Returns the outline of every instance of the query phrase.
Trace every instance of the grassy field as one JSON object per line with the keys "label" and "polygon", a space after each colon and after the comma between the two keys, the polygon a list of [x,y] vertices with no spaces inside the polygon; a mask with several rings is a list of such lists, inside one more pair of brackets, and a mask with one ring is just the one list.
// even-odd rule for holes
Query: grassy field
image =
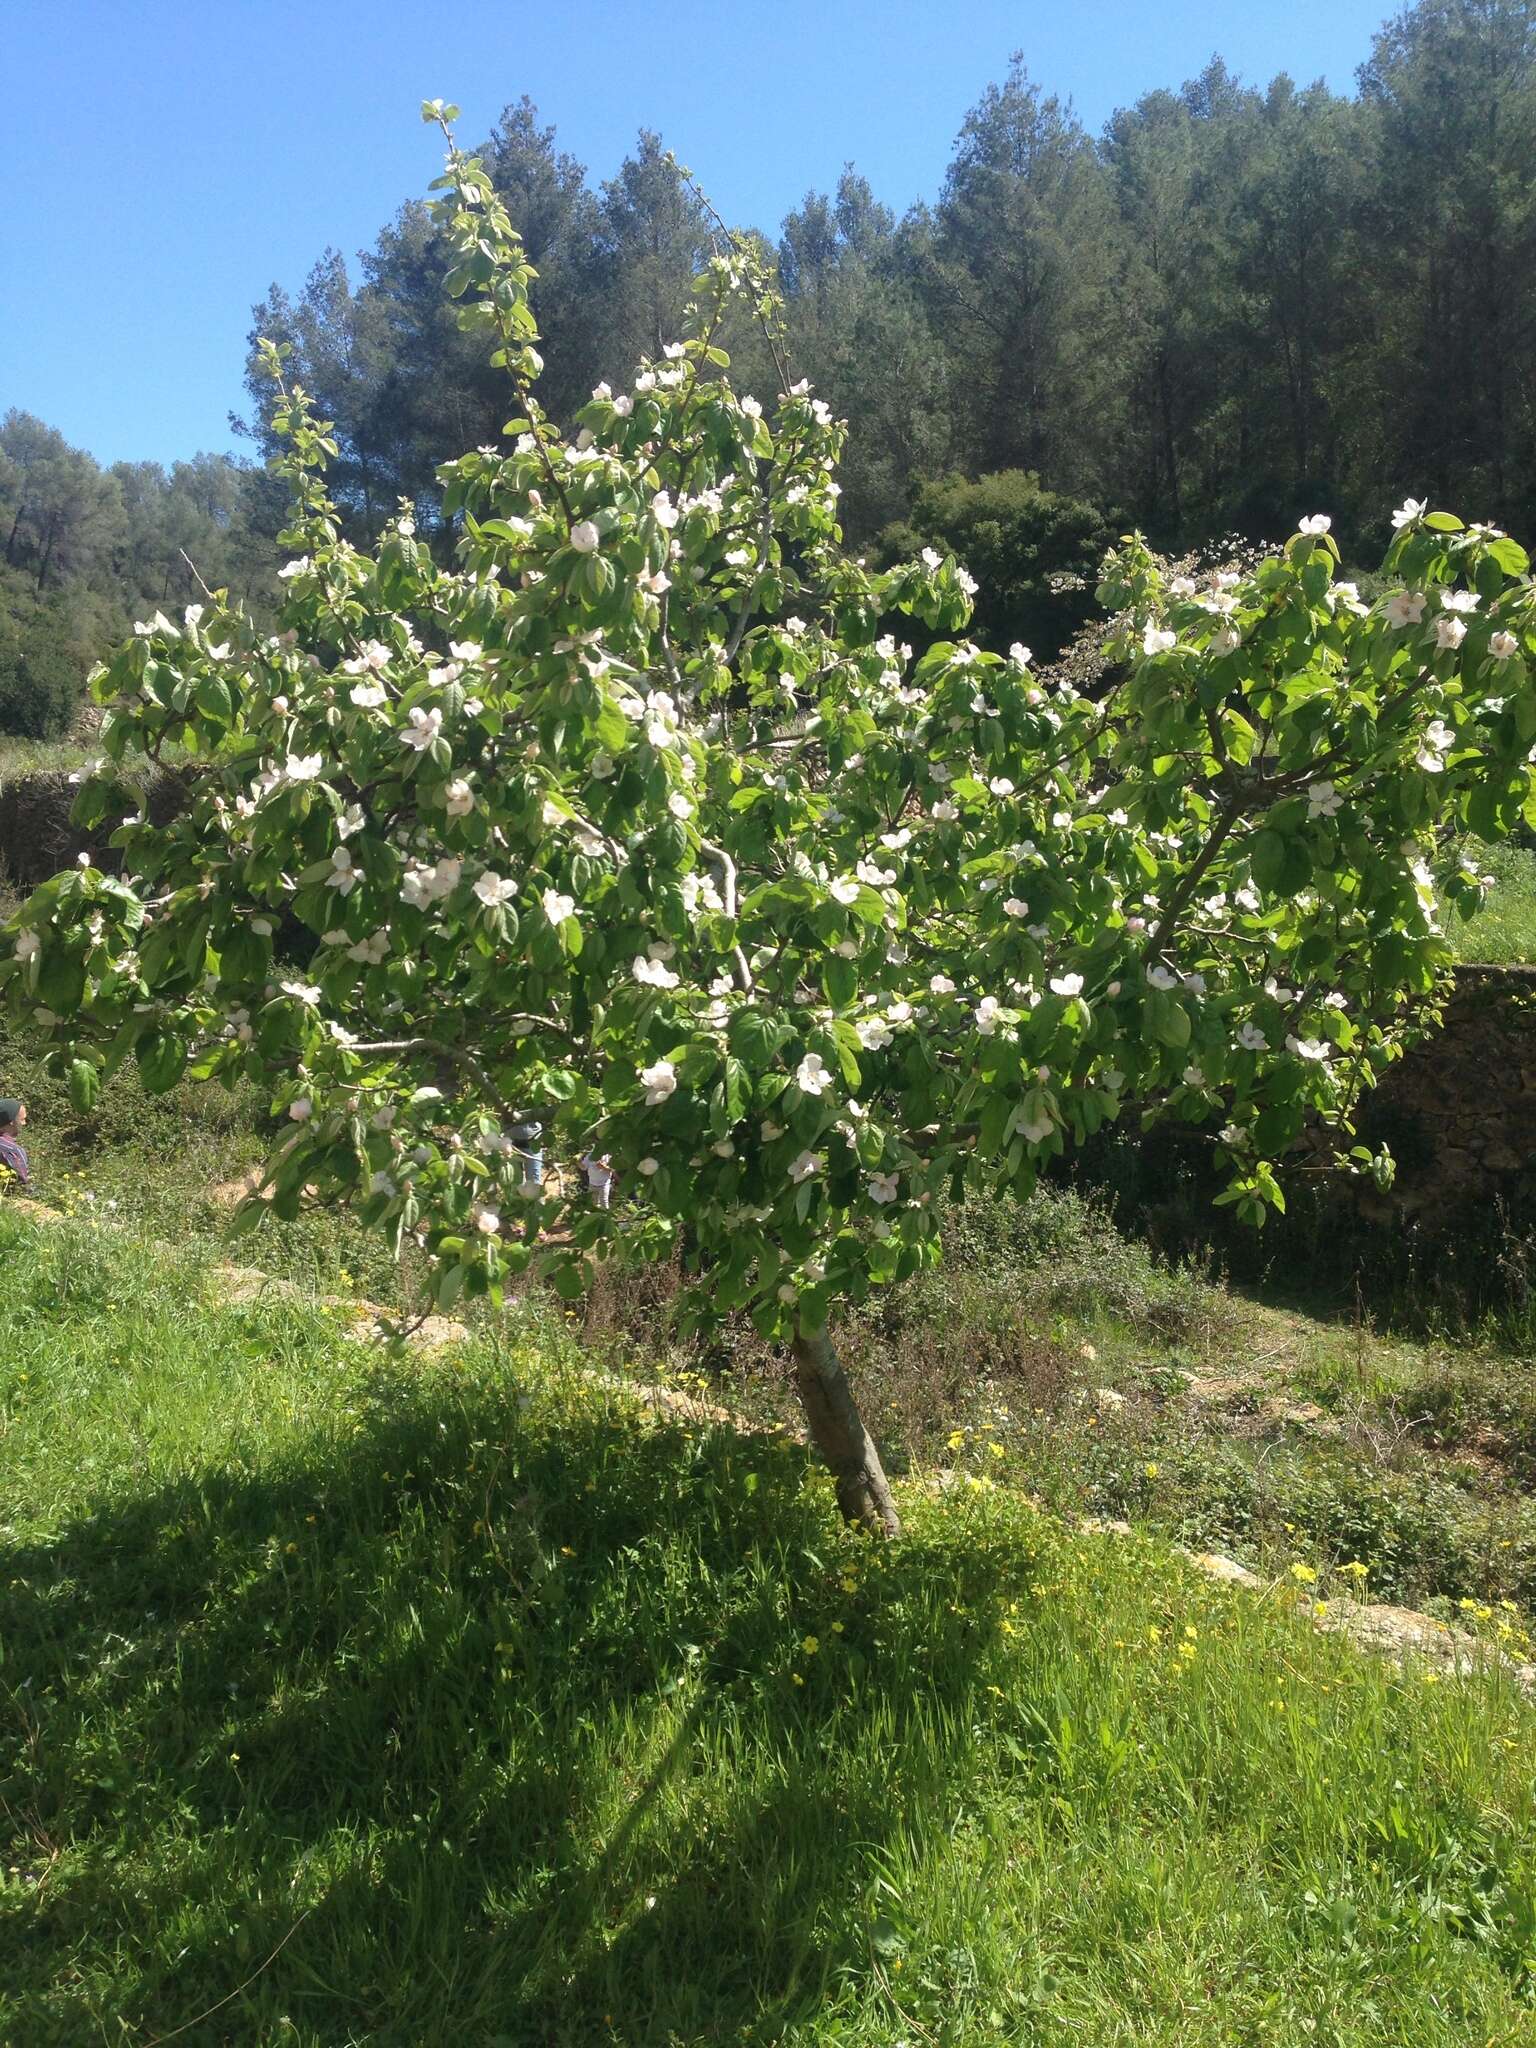
{"label": "grassy field", "polygon": [[[890,1467],[990,1472],[1001,1444],[1009,1477],[1063,1518],[1116,1517],[1198,1548],[1221,1548],[1273,1574],[1295,1561],[1362,1563],[1374,1594],[1458,1620],[1463,1604],[1510,1601],[1536,1619],[1536,1389],[1528,1312],[1472,1329],[1433,1320],[1394,1330],[1354,1303],[1285,1299],[1285,1272],[1257,1290],[1223,1286],[1216,1274],[1162,1262],[1071,1191],[1044,1189],[1031,1204],[975,1204],[947,1218],[946,1266],[880,1298],[845,1324],[840,1340]],[[257,1092],[183,1088],[153,1099],[124,1071],[87,1122],[19,1046],[0,1044],[0,1074],[32,1102],[32,1157],[42,1197],[68,1215],[99,1219],[178,1246],[206,1270],[232,1258],[324,1295],[362,1294],[393,1309],[414,1302],[418,1275],[394,1268],[381,1242],[334,1216],[264,1221],[252,1238],[230,1244],[231,1188],[263,1151],[267,1106]],[[764,1422],[795,1420],[782,1360],[741,1321],[705,1346],[679,1343],[674,1328],[675,1271],[608,1271],[584,1308],[579,1328],[587,1356],[649,1377],[661,1370]]]}
{"label": "grassy field", "polygon": [[788,1440],[655,1420],[583,1375],[564,1327],[535,1305],[470,1349],[407,1365],[358,1348],[335,1320],[286,1302],[222,1307],[197,1260],[158,1259],[126,1232],[30,1224],[0,1208],[0,1540],[0,2043],[25,2048],[107,2041],[267,2044],[844,2043],[1513,2043],[1536,2039],[1535,1713],[1495,1671],[1457,1682],[1381,1665],[1307,1629],[1286,1593],[1264,1598],[1207,1583],[1157,1541],[1073,1535],[1008,1485],[903,1486],[910,1535],[881,1550],[841,1529],[824,1480]]}
{"label": "grassy field", "polygon": [[1493,964],[1536,964],[1536,850],[1510,845],[1487,847],[1479,845],[1474,850],[1479,868],[1495,877],[1495,885],[1481,911],[1469,921],[1454,920],[1449,928],[1459,958]]}

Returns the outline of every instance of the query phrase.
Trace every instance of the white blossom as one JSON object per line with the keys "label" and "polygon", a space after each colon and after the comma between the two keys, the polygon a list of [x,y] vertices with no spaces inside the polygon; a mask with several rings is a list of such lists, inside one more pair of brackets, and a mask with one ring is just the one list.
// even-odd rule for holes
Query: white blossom
{"label": "white blossom", "polygon": [[473,885],[473,893],[482,904],[489,908],[498,907],[516,896],[518,885],[514,879],[503,877],[488,869],[482,872]]}
{"label": "white blossom", "polygon": [[399,734],[400,743],[422,753],[432,745],[440,733],[443,715],[440,708],[423,709],[420,705],[412,707],[408,714],[408,724]]}
{"label": "white blossom", "polygon": [[678,1084],[675,1068],[671,1060],[661,1059],[640,1071],[640,1081],[646,1092],[645,1099],[647,1106],[655,1106],[667,1100],[675,1091]]}
{"label": "white blossom", "polygon": [[1426,509],[1426,501],[1419,501],[1410,497],[1391,516],[1392,527],[1399,530],[1411,524],[1423,515]]}
{"label": "white blossom", "polygon": [[1331,516],[1319,513],[1303,517],[1298,524],[1298,530],[1301,534],[1311,536],[1320,536],[1328,533],[1331,528]]}
{"label": "white blossom", "polygon": [[313,1113],[313,1103],[311,1098],[307,1096],[296,1097],[289,1105],[288,1110],[289,1118],[297,1123],[309,1120]]}
{"label": "white blossom", "polygon": [[802,1151],[790,1165],[789,1174],[791,1181],[797,1185],[807,1180],[821,1171],[822,1162],[819,1156],[808,1149]]}
{"label": "white blossom", "polygon": [[541,901],[545,916],[551,925],[557,926],[574,915],[576,907],[574,898],[553,888],[547,888],[542,892]]}
{"label": "white blossom", "polygon": [[1240,1049],[1248,1051],[1259,1051],[1267,1049],[1268,1043],[1265,1032],[1250,1020],[1242,1026],[1237,1037],[1237,1044]]}
{"label": "white blossom", "polygon": [[1423,736],[1423,744],[1416,758],[1418,766],[1427,772],[1438,773],[1443,769],[1445,756],[1455,744],[1455,733],[1443,720],[1435,719],[1430,722]]}
{"label": "white blossom", "polygon": [[664,989],[678,987],[679,977],[660,960],[637,954],[632,961],[632,973],[635,980],[645,985]]}
{"label": "white blossom", "polygon": [[795,1083],[804,1094],[816,1097],[821,1096],[831,1084],[834,1078],[821,1056],[810,1051],[802,1059],[794,1074]]}
{"label": "white blossom", "polygon": [[353,862],[350,850],[343,844],[332,851],[332,872],[325,879],[325,886],[336,891],[343,896],[350,894],[361,877]]}
{"label": "white blossom", "polygon": [[1491,635],[1489,642],[1489,652],[1497,661],[1504,662],[1517,653],[1519,644],[1515,635],[1506,631],[1498,631]]}
{"label": "white blossom", "polygon": [[1173,649],[1177,643],[1177,636],[1173,631],[1157,626],[1155,622],[1149,622],[1144,630],[1143,643],[1144,654],[1149,658]]}
{"label": "white blossom", "polygon": [[1080,994],[1084,984],[1084,976],[1074,973],[1069,973],[1050,979],[1049,986],[1052,993],[1065,997],[1075,997]]}
{"label": "white blossom", "polygon": [[1286,1041],[1287,1048],[1294,1054],[1306,1060],[1316,1062],[1326,1062],[1332,1057],[1332,1047],[1326,1041],[1300,1038],[1288,1034]]}
{"label": "white blossom", "polygon": [[591,520],[584,520],[577,523],[572,529],[569,537],[571,547],[580,553],[591,553],[598,547],[600,537],[596,526]]}
{"label": "white blossom", "polygon": [[1425,593],[1403,591],[1395,593],[1389,598],[1385,607],[1385,615],[1388,625],[1397,630],[1421,622],[1427,599]]}
{"label": "white blossom", "polygon": [[1335,816],[1342,807],[1344,799],[1330,780],[1319,780],[1308,785],[1307,793],[1310,819]]}
{"label": "white blossom", "polygon": [[871,1175],[869,1182],[869,1194],[872,1201],[880,1205],[888,1204],[898,1199],[899,1177],[897,1173],[892,1172],[887,1174],[877,1173]]}

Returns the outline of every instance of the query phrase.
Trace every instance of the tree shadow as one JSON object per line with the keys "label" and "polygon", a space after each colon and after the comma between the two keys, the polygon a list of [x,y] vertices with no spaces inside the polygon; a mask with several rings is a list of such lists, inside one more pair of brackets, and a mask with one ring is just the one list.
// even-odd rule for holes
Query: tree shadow
{"label": "tree shadow", "polygon": [[34,2048],[93,2039],[342,2043],[776,2040],[871,1973],[871,1888],[885,1852],[942,1825],[954,1805],[1006,1599],[1029,1605],[1028,1564],[940,1532],[881,1551],[841,1533],[794,1445],[634,1417],[588,1386],[528,1402],[511,1378],[466,1388],[446,1374],[401,1378],[341,1442],[328,1432],[263,1470],[206,1469],[96,1506],[50,1536],[0,1553],[0,1840],[29,1900],[13,1923],[0,2015]]}

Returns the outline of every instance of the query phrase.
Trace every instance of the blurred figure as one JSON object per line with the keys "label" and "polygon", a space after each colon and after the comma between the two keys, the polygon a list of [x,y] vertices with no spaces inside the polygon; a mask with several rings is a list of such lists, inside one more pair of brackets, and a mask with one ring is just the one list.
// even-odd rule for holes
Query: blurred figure
{"label": "blurred figure", "polygon": [[23,1187],[31,1186],[31,1179],[28,1156],[20,1141],[20,1133],[27,1123],[26,1105],[15,1098],[2,1098],[0,1102],[0,1166]]}
{"label": "blurred figure", "polygon": [[617,1177],[612,1167],[609,1155],[597,1155],[590,1150],[583,1155],[581,1162],[586,1174],[589,1192],[595,1205],[605,1210],[610,1208],[613,1187]]}

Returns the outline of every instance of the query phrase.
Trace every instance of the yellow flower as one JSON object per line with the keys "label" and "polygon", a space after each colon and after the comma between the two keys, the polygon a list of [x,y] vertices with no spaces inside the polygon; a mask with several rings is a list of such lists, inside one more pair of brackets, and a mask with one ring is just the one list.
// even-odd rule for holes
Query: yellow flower
{"label": "yellow flower", "polygon": [[1307,1584],[1314,1583],[1317,1579],[1318,1575],[1315,1569],[1301,1562],[1296,1562],[1290,1568],[1290,1574],[1298,1583]]}
{"label": "yellow flower", "polygon": [[819,1639],[813,1635],[807,1635],[802,1641],[801,1647],[806,1655],[815,1655],[819,1649]]}
{"label": "yellow flower", "polygon": [[1358,1561],[1350,1561],[1339,1568],[1341,1572],[1359,1580],[1363,1579],[1368,1575],[1369,1567]]}
{"label": "yellow flower", "polygon": [[989,1455],[1001,1459],[1005,1454],[1003,1445],[995,1441],[989,1441],[986,1447]]}
{"label": "yellow flower", "polygon": [[1154,1480],[1158,1477],[1159,1467],[1156,1462],[1146,1462],[1143,1468],[1145,1476],[1150,1480]]}
{"label": "yellow flower", "polygon": [[948,1447],[953,1450],[957,1450],[963,1448],[965,1441],[965,1433],[958,1429],[951,1432],[947,1440]]}
{"label": "yellow flower", "polygon": [[857,1580],[851,1576],[844,1576],[840,1582],[841,1590],[846,1594],[851,1595],[857,1591]]}
{"label": "yellow flower", "polygon": [[835,1620],[830,1624],[831,1628],[834,1633],[844,1633],[844,1623],[840,1620]]}

